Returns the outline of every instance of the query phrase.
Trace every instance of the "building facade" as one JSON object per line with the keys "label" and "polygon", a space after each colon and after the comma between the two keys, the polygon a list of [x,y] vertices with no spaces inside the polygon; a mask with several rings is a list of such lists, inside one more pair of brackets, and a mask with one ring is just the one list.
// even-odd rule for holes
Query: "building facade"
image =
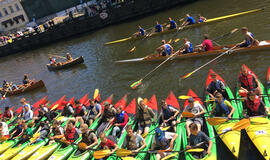
{"label": "building facade", "polygon": [[23,26],[29,22],[28,18],[20,2],[20,0],[0,0],[0,32],[11,31],[9,30],[14,30]]}

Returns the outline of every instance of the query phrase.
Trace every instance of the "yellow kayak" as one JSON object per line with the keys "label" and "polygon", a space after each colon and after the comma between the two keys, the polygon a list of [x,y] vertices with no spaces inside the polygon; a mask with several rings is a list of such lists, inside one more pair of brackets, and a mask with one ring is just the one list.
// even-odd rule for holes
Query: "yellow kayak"
{"label": "yellow kayak", "polygon": [[15,156],[21,151],[28,145],[28,142],[26,142],[20,145],[21,146],[16,146],[8,149],[7,151],[0,155],[0,160],[9,160]]}
{"label": "yellow kayak", "polygon": [[43,146],[32,155],[28,160],[43,160],[47,158],[57,149],[61,146],[58,142],[56,142],[50,145]]}
{"label": "yellow kayak", "polygon": [[270,120],[266,118],[261,117],[257,117],[255,118],[251,118],[251,124],[247,129],[246,127],[246,131],[248,135],[258,150],[263,156],[266,160],[269,160],[270,158]]}
{"label": "yellow kayak", "polygon": [[[262,9],[264,8],[259,8],[261,9],[256,9],[243,12],[233,14],[209,19],[204,22],[191,25],[188,25],[182,28],[180,26],[179,30],[187,29],[191,28],[196,27],[207,24],[214,22],[219,22],[217,21],[225,20],[230,18],[234,18],[235,17],[252,13],[253,13],[264,10]],[[147,33],[145,35],[147,36],[130,37],[105,43],[104,45],[111,45],[119,43],[122,43],[134,40],[138,40],[155,36],[162,35],[166,33],[170,33],[175,32],[179,29],[172,29],[168,30],[164,30],[163,32],[156,32],[151,34]]]}

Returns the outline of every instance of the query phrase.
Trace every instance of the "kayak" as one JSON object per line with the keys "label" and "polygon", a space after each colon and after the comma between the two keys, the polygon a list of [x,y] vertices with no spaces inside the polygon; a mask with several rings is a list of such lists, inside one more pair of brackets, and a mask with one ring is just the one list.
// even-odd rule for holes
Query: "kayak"
{"label": "kayak", "polygon": [[211,23],[220,21],[232,18],[239,16],[248,14],[258,12],[263,10],[263,8],[259,9],[256,9],[243,12],[233,14],[219,17],[214,18],[210,19],[208,19],[204,22],[191,25],[188,25],[184,27],[180,27],[179,29],[173,29],[165,30],[162,32],[146,33],[145,36],[138,36],[136,37],[132,36],[118,40],[113,41],[105,43],[104,45],[110,45],[127,42],[132,41],[139,40],[151,37],[162,35],[164,34],[176,32],[180,30],[188,29],[197,27]]}
{"label": "kayak", "polygon": [[[229,49],[235,46],[235,44],[231,45],[217,46],[214,46],[213,50],[204,52],[200,52],[194,51],[193,53],[183,54],[176,54],[172,59],[172,60],[176,60],[189,59],[201,57],[206,57],[219,55],[220,53],[225,52]],[[123,60],[116,61],[115,63],[128,63],[147,62],[152,62],[161,61],[166,59],[170,56],[162,56],[159,54],[155,53],[144,57],[131,59]],[[249,52],[256,53],[258,53],[254,51],[270,50],[270,40],[264,40],[259,43],[259,46],[254,46],[241,48],[237,48],[233,50],[233,53],[245,53]]]}
{"label": "kayak", "polygon": [[22,144],[19,146],[14,147],[10,148],[2,154],[0,156],[0,160],[9,160],[15,156],[21,151],[28,145],[29,141],[27,142],[26,142]]}
{"label": "kayak", "polygon": [[[266,118],[260,117],[250,117],[251,125],[245,129],[249,137],[258,150],[265,159],[268,160],[270,159],[270,143],[269,145],[270,139],[270,134],[269,130],[270,126],[270,120]],[[262,94],[266,94],[266,91],[263,85],[255,74],[244,64],[243,65],[244,67],[257,78],[261,86],[262,92]],[[268,108],[270,106],[269,99],[266,95],[263,99],[265,104]],[[241,101],[237,101],[239,102],[238,104],[241,109],[241,113],[243,110],[243,105]],[[241,97],[238,92],[238,88],[237,86],[236,99],[241,98]],[[258,121],[263,122],[262,124],[252,123],[254,121]],[[269,88],[268,91],[269,93]]]}
{"label": "kayak", "polygon": [[[216,141],[214,137],[215,137],[214,129],[205,119],[205,123],[204,121],[202,128],[202,131],[207,134],[213,143],[213,145],[211,149],[211,155],[208,155],[208,154],[203,158],[201,159],[206,160],[216,160],[217,158],[217,154]],[[185,149],[188,144],[187,137],[186,128],[185,123],[181,123],[182,135],[183,148]],[[194,97],[194,101],[195,99],[195,103],[199,103],[203,105],[203,102],[199,99],[201,98],[195,98],[196,97],[198,97],[190,88],[189,91],[187,95],[188,96]],[[188,160],[195,160],[198,158],[193,157],[191,153],[189,153],[185,152],[185,159]],[[206,108],[204,108],[205,112],[204,116],[206,117],[210,116],[209,115]],[[184,109],[188,104],[188,100],[186,100],[184,104]]]}
{"label": "kayak", "polygon": [[[239,154],[240,147],[241,131],[235,130],[223,134],[221,137],[220,135],[220,137],[223,142],[235,157],[238,158]],[[234,96],[230,89],[223,79],[217,74],[217,79],[222,81],[225,85],[225,89],[232,105],[235,109],[235,113],[234,111],[232,118],[238,119],[239,117],[240,119],[239,111],[239,107],[238,109],[235,99],[234,101]],[[216,130],[217,134],[220,134],[227,130],[231,128],[238,122],[240,122],[237,120],[231,120],[229,121],[224,123],[213,127]],[[211,68],[209,71],[205,87],[207,87],[212,81],[212,79],[210,75],[214,72]],[[208,110],[209,112],[212,110],[212,106],[211,102],[208,106]],[[206,99],[206,101],[209,100],[209,96],[207,94]]]}
{"label": "kayak", "polygon": [[[179,124],[181,123],[177,124],[176,133],[178,136],[175,141],[174,143],[174,147],[173,150],[175,151],[179,151],[181,148],[181,144],[182,134],[183,130],[181,128],[181,124]],[[173,107],[178,109],[179,111],[180,107],[180,106],[177,99],[173,93],[172,90],[166,99],[167,104],[173,106]],[[169,155],[171,157],[168,159],[173,160],[177,160],[179,159],[179,155],[178,153],[176,154],[177,153],[173,153]],[[156,160],[156,158],[155,154],[151,154],[151,155],[150,159],[152,160]],[[165,156],[164,159],[166,158]],[[174,156],[171,156],[172,155]]]}

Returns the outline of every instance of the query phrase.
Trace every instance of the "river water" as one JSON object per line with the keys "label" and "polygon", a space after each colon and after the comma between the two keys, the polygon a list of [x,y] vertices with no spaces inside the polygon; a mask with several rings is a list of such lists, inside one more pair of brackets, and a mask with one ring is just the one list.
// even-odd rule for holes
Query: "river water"
{"label": "river water", "polygon": [[[194,16],[200,14],[208,18],[212,18],[258,8],[266,7],[264,11],[219,22],[184,31],[178,33],[176,37],[181,38],[187,37],[195,45],[200,44],[203,40],[203,34],[207,33],[213,38],[228,32],[235,28],[248,27],[258,40],[264,40],[270,39],[270,1],[268,0],[217,0],[201,0],[184,6],[180,6],[138,19],[128,21],[101,29],[97,31],[76,37],[71,38],[45,47],[19,54],[6,57],[0,59],[0,68],[1,72],[0,81],[6,80],[21,83],[23,74],[28,73],[31,78],[42,79],[45,83],[47,89],[39,89],[20,96],[10,97],[1,102],[3,108],[7,104],[18,106],[20,98],[25,97],[32,102],[36,101],[47,95],[49,100],[54,101],[66,94],[69,99],[73,96],[80,99],[86,92],[92,97],[95,88],[99,88],[103,99],[114,93],[114,102],[118,101],[124,94],[128,94],[129,103],[133,98],[138,96],[150,98],[155,93],[159,101],[167,96],[171,90],[177,95],[186,94],[189,88],[193,89],[197,95],[203,96],[204,92],[204,86],[209,69],[211,68],[221,75],[235,94],[236,81],[241,65],[245,64],[253,70],[265,84],[267,69],[269,65],[270,56],[269,51],[241,54],[233,54],[229,56],[224,56],[218,60],[195,73],[190,77],[184,80],[180,81],[178,77],[182,76],[209,61],[214,57],[209,57],[176,61],[170,61],[164,65],[150,77],[143,81],[143,85],[136,90],[132,90],[129,85],[138,80],[159,64],[157,63],[115,64],[115,61],[125,59],[142,57],[154,52],[155,48],[159,46],[161,39],[169,40],[174,34],[169,34],[144,40],[143,42],[127,43],[111,46],[103,46],[104,43],[110,41],[127,37],[135,31],[138,25],[148,28],[155,24],[155,20],[159,20],[161,23],[166,22],[168,17],[183,18],[187,12]],[[50,54],[64,56],[66,52],[71,53],[73,57],[84,56],[85,63],[72,68],[59,71],[48,71],[46,66]],[[236,43],[242,41],[244,37],[239,31],[230,36],[217,41],[221,45]],[[246,152],[242,152],[240,157],[245,160],[248,157],[256,158]],[[134,53],[128,53],[128,50],[134,46],[138,47]],[[182,40],[175,45],[176,50],[183,44]],[[179,103],[183,106],[183,100]]]}

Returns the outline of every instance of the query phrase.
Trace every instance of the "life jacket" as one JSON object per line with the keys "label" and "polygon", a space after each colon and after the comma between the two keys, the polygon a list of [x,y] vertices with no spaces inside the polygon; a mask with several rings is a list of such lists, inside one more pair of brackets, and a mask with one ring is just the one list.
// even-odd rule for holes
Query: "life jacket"
{"label": "life jacket", "polygon": [[94,115],[98,114],[99,110],[98,106],[97,105],[93,106],[90,105],[89,111],[90,109],[90,115]]}
{"label": "life jacket", "polygon": [[136,142],[136,137],[134,134],[131,136],[126,135],[126,143],[127,141],[126,148],[129,150],[136,150],[138,148]]}
{"label": "life jacket", "polygon": [[11,118],[11,114],[9,109],[8,111],[4,111],[3,117],[6,118]]}
{"label": "life jacket", "polygon": [[245,88],[250,91],[251,90],[253,90],[255,88],[253,84],[253,75],[249,72],[248,71],[247,76],[245,76],[242,74],[240,74],[239,78],[241,83],[243,86]]}
{"label": "life jacket", "polygon": [[66,117],[70,116],[71,114],[72,116],[72,113],[69,109],[70,106],[66,106],[63,108],[63,112],[62,115]]}
{"label": "life jacket", "polygon": [[143,122],[147,121],[151,121],[151,117],[152,118],[149,112],[149,110],[147,106],[146,105],[144,109],[143,110],[140,106],[139,109],[139,119],[141,122],[145,121]]}
{"label": "life jacket", "polygon": [[165,120],[169,119],[170,117],[174,115],[174,114],[170,109],[171,106],[169,104],[165,110],[162,106],[163,115]]}
{"label": "life jacket", "polygon": [[217,100],[215,102],[216,106],[215,110],[216,112],[215,116],[223,116],[224,113],[226,116],[228,116],[230,112],[229,107],[224,103],[224,99],[221,103],[220,105]]}
{"label": "life jacket", "polygon": [[123,123],[124,121],[124,119],[125,111],[121,111],[121,113],[120,114],[116,113],[116,123]]}
{"label": "life jacket", "polygon": [[247,105],[248,109],[250,109],[252,115],[250,116],[256,116],[260,115],[259,112],[260,100],[259,96],[256,96],[254,100],[255,101],[248,100],[250,99],[245,100],[245,101]]}
{"label": "life jacket", "polygon": [[165,44],[165,49],[166,55],[170,55],[171,53],[171,49],[169,45],[167,44]]}
{"label": "life jacket", "polygon": [[87,143],[85,144],[90,145],[95,142],[94,141],[93,139],[90,139],[90,135],[95,132],[93,131],[88,130],[87,132],[82,134],[82,142]]}
{"label": "life jacket", "polygon": [[78,134],[75,127],[71,130],[67,129],[66,128],[66,132],[65,136],[66,140],[72,143],[77,139],[79,135]]}
{"label": "life jacket", "polygon": [[82,110],[83,106],[83,104],[80,104],[80,105],[76,107],[76,112],[77,116],[83,116],[84,114]]}
{"label": "life jacket", "polygon": [[[221,85],[221,81],[219,80],[217,80],[216,84],[213,80],[210,84],[210,88],[211,87],[210,89],[213,91],[217,91],[216,90],[220,92],[222,90]],[[212,92],[212,94],[213,94],[213,93]]]}
{"label": "life jacket", "polygon": [[158,149],[164,150],[168,148],[169,148],[170,142],[170,140],[166,138],[165,137],[164,135],[163,138],[159,139],[156,138],[156,144]]}

